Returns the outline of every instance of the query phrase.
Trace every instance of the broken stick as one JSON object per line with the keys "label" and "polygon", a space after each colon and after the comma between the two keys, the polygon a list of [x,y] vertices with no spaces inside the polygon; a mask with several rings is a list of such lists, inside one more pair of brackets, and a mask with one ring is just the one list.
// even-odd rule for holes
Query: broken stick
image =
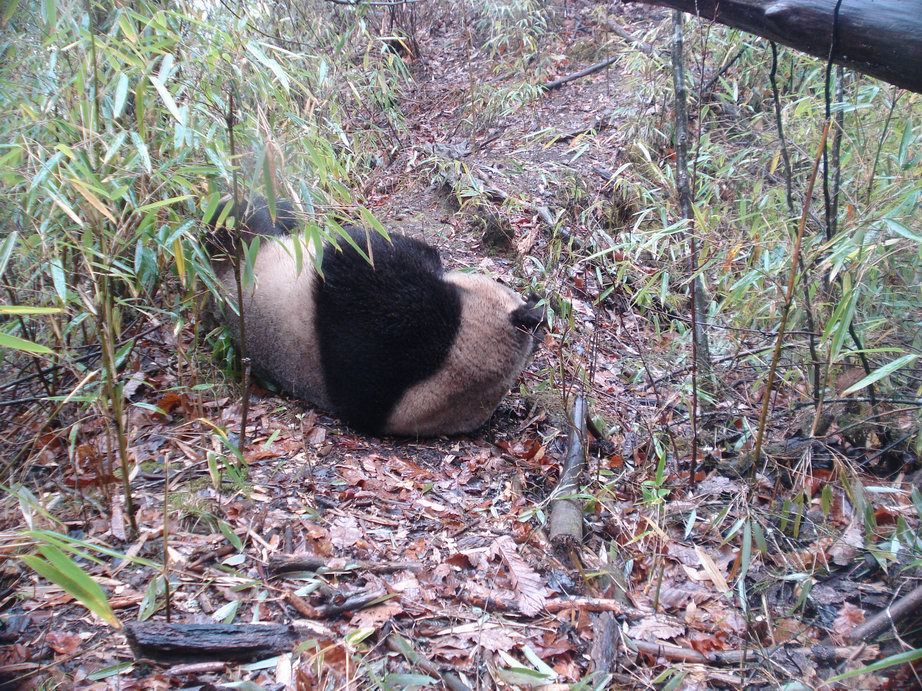
{"label": "broken stick", "polygon": [[853,629],[846,639],[853,643],[870,642],[890,628],[900,630],[900,624],[910,615],[919,613],[922,606],[922,586],[919,586],[906,595],[892,603]]}
{"label": "broken stick", "polygon": [[283,576],[290,573],[307,571],[321,573],[348,571],[354,571],[372,573],[390,573],[406,570],[417,571],[422,569],[423,565],[419,562],[378,562],[356,560],[341,558],[330,558],[304,554],[298,555],[281,554],[270,557],[267,565],[269,573],[273,577]]}
{"label": "broken stick", "polygon": [[552,495],[551,512],[549,525],[551,542],[557,550],[566,553],[581,544],[583,532],[583,512],[581,502],[573,497],[579,490],[581,478],[585,464],[586,412],[586,404],[584,395],[578,395],[574,401],[571,418],[571,428],[568,436],[567,451],[559,482]]}

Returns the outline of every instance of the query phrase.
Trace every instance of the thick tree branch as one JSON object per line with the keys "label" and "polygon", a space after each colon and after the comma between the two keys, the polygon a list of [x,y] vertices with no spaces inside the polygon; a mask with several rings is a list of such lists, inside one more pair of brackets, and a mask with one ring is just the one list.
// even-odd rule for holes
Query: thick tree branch
{"label": "thick tree branch", "polygon": [[[922,14],[919,10],[919,3],[906,0],[878,0],[874,2],[843,2],[838,15],[835,48],[831,57],[833,61],[909,90],[922,93]],[[833,36],[833,15],[837,0],[624,0],[673,8],[755,34],[823,59],[829,59]]]}

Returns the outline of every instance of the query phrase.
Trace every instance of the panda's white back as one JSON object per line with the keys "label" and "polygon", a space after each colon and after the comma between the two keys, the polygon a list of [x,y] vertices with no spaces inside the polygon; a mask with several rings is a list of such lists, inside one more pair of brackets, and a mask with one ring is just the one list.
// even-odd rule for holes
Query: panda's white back
{"label": "panda's white back", "polygon": [[[317,278],[313,263],[314,249],[306,245],[298,235],[275,238],[264,238],[254,264],[252,284],[244,286],[244,313],[246,321],[246,351],[258,376],[269,379],[288,392],[323,407],[330,407],[323,381],[316,335],[313,283]],[[231,300],[236,302],[236,288],[233,270],[226,267],[219,276]],[[302,265],[299,273],[295,257],[294,242],[301,243]],[[237,317],[227,310],[229,322],[237,335]]]}

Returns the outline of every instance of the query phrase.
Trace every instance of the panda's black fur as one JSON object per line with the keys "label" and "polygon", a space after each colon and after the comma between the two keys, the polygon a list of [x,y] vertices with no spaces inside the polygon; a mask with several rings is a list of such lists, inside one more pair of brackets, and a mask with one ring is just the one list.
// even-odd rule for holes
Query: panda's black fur
{"label": "panda's black fur", "polygon": [[[390,244],[378,233],[368,233],[374,266],[348,245],[341,252],[325,250],[321,265],[323,279],[315,282],[314,295],[316,307],[315,318],[320,354],[328,396],[338,414],[359,429],[380,430],[402,395],[414,385],[438,371],[446,360],[460,326],[462,307],[457,291],[441,279],[443,271],[438,251],[422,242],[395,234]],[[352,239],[360,246],[366,246],[366,233],[350,228]]]}
{"label": "panda's black fur", "polygon": [[[290,243],[300,242],[291,205],[279,202],[274,224],[262,200],[247,210],[241,235],[249,241],[254,235],[275,236],[276,242],[263,242],[256,259],[255,285],[246,288],[247,350],[257,375],[270,379],[288,392],[331,410],[356,429],[367,432],[425,436],[470,431],[484,424],[519,373],[536,345],[534,334],[543,320],[543,311],[535,306],[536,297],[527,302],[487,277],[444,272],[438,251],[421,241],[392,233],[390,242],[376,233],[347,227],[350,239],[373,259],[371,264],[345,240],[324,245],[318,275],[306,255],[302,275],[296,274]],[[232,286],[231,263],[219,258],[233,248],[232,235],[225,228],[217,228],[207,246],[214,259],[215,272],[229,290]]]}

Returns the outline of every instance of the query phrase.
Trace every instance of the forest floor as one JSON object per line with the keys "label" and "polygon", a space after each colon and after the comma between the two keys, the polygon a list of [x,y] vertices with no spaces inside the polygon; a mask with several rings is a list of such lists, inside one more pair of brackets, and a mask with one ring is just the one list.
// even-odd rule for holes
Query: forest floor
{"label": "forest floor", "polygon": [[[49,686],[98,689],[217,688],[248,681],[267,688],[405,687],[441,683],[453,688],[560,687],[585,680],[585,687],[738,688],[798,681],[814,689],[831,675],[878,658],[881,650],[851,635],[865,618],[906,593],[904,565],[864,551],[866,525],[846,491],[831,487],[832,461],[806,469],[802,458],[742,478],[724,458],[737,456],[742,417],[757,418],[759,388],[730,352],[715,352],[721,381],[720,426],[703,433],[699,459],[706,460],[692,492],[679,462],[691,454],[686,399],[677,392],[686,364],[656,356],[667,347],[618,291],[594,308],[603,287],[589,268],[550,256],[551,237],[540,208],[562,217],[575,242],[588,241],[574,211],[580,193],[618,205],[606,177],[626,162],[627,136],[614,117],[659,117],[666,103],[638,103],[618,65],[565,85],[489,121],[471,138],[466,103],[473,83],[503,86],[486,54],[470,54],[461,27],[445,23],[421,38],[421,56],[410,63],[414,81],[400,102],[407,124],[399,152],[367,182],[368,204],[388,228],[423,237],[441,249],[448,265],[475,267],[523,290],[542,268],[524,255],[560,262],[553,290],[573,303],[574,321],[566,340],[549,335],[523,379],[482,432],[457,438],[414,441],[360,437],[319,411],[253,388],[245,477],[218,493],[208,458],[231,456],[202,418],[233,431],[240,415],[237,393],[215,399],[167,392],[193,375],[178,357],[190,335],[153,328],[133,348],[130,399],[161,407],[167,416],[132,406],[129,415],[131,453],[141,463],[132,483],[141,537],[132,537],[119,499],[88,491],[101,479],[89,469],[107,447],[103,421],[86,420],[82,432],[99,436],[75,449],[86,471],[57,472],[67,459],[67,440],[47,439],[30,473],[58,498],[54,512],[72,537],[162,563],[166,531],[171,579],[170,620],[175,623],[254,622],[293,625],[296,653],[268,653],[256,663],[136,657],[123,631],[113,631],[57,586],[37,579],[13,559],[1,567],[3,665],[7,688]],[[554,552],[545,525],[565,451],[577,368],[594,363],[588,397],[592,411],[609,423],[608,438],[591,440],[584,542],[567,555]],[[149,566],[99,555],[98,563],[85,562],[122,620],[166,621],[163,586]],[[880,544],[894,525],[919,521],[902,474],[889,478],[868,477]],[[589,63],[567,53],[605,32],[573,2],[560,30],[545,49],[559,54],[561,76]],[[458,201],[433,160],[448,161],[507,197],[494,211]],[[4,530],[54,526],[24,500],[2,504]],[[792,476],[807,473],[815,501],[794,510],[783,501]],[[614,18],[639,36],[665,13],[633,9]],[[652,428],[672,430],[670,460],[658,471]],[[773,440],[798,436],[793,413],[776,422]],[[860,689],[902,683],[891,675],[843,682]],[[767,341],[755,333],[734,342],[738,353]],[[314,561],[279,571],[280,559],[306,555]],[[648,376],[634,377],[631,369],[646,352]],[[660,60],[669,52],[665,27],[658,36]],[[16,424],[36,424],[32,408]],[[651,79],[672,80],[665,65]],[[657,165],[673,164],[666,150]],[[785,523],[796,514],[796,531]]]}

